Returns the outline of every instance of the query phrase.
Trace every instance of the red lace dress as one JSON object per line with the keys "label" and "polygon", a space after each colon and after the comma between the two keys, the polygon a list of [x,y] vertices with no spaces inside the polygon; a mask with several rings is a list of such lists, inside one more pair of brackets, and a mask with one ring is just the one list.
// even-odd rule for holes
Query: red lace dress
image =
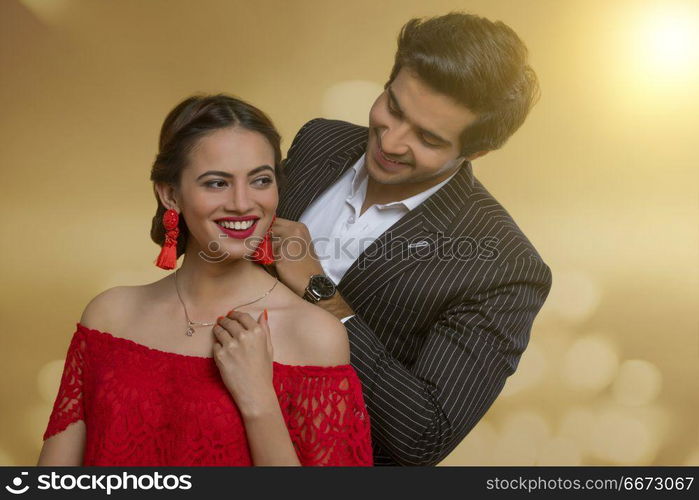
{"label": "red lace dress", "polygon": [[[213,358],[184,355],[157,350],[124,338],[88,328],[78,323],[68,349],[59,391],[43,439],[62,431],[70,424],[82,419],[87,427],[83,465],[126,466],[252,465],[242,419],[231,395],[225,387]],[[350,364],[330,367],[284,365],[274,362],[273,383],[292,442],[302,465],[351,466],[372,466],[369,419],[361,392],[360,380]]]}

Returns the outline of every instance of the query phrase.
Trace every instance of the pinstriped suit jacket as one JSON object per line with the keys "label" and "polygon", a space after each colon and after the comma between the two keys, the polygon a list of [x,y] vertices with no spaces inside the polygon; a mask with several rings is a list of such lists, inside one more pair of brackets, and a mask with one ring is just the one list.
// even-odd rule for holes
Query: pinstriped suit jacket
{"label": "pinstriped suit jacket", "polygon": [[[513,374],[528,341],[532,324],[551,287],[551,271],[503,207],[489,193],[473,175],[471,165],[466,163],[448,183],[392,226],[359,256],[338,285],[339,292],[357,314],[345,323],[351,345],[351,362],[360,376],[371,420],[376,465],[432,465],[438,463],[466,436],[493,403],[509,375]],[[293,142],[284,165],[287,180],[277,213],[280,217],[296,221],[313,200],[341,176],[365,151],[369,129],[340,121],[314,119],[302,127]]]}

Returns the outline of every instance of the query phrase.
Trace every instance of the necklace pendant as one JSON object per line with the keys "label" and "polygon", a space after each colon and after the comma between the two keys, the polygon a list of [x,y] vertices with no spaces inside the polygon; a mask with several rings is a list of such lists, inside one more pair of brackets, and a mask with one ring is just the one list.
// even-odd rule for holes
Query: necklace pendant
{"label": "necklace pendant", "polygon": [[190,325],[186,331],[186,335],[191,337],[193,335],[194,331],[194,330]]}

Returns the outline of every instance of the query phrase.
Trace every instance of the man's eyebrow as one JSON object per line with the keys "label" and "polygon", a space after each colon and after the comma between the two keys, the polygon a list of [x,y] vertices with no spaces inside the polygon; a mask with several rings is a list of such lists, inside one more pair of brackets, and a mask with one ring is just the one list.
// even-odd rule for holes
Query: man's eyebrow
{"label": "man's eyebrow", "polygon": [[[228,172],[220,171],[208,171],[196,177],[196,181],[198,181],[204,177],[211,175],[220,176],[226,178],[231,178],[234,176]],[[255,168],[248,172],[247,176],[252,176],[260,172],[266,170],[271,170],[274,174],[274,169],[269,165],[262,165]]]}
{"label": "man's eyebrow", "polygon": [[[437,142],[439,142],[448,147],[451,146],[451,142],[447,140],[435,133],[418,126],[417,127],[419,132],[424,135]],[[389,98],[393,105],[400,114],[404,115],[403,111],[398,100],[392,90],[390,86],[386,88],[387,90]]]}

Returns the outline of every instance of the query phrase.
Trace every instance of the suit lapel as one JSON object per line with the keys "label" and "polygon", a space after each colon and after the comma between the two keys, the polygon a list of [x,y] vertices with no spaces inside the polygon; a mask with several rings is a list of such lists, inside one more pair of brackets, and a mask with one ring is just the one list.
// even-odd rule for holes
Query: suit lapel
{"label": "suit lapel", "polygon": [[[474,183],[471,163],[466,163],[452,179],[424,202],[404,216],[369,245],[344,275],[337,287],[353,309],[359,309],[388,281],[397,277],[435,251],[445,242],[445,238],[437,238],[446,233],[453,220],[466,204]],[[368,137],[364,135],[359,139],[328,156],[319,168],[303,169],[304,165],[296,165],[277,210],[278,217],[297,221],[309,205],[326,189],[339,179],[341,175],[357,161],[365,151]],[[416,246],[422,241],[427,241],[427,246]]]}
{"label": "suit lapel", "polygon": [[283,197],[280,201],[277,211],[278,216],[290,220],[298,221],[305,210],[319,195],[337,181],[341,175],[357,161],[365,151],[366,145],[366,139],[359,143],[345,149],[336,154],[329,157],[324,161],[320,169],[310,169],[297,175],[287,186]]}
{"label": "suit lapel", "polygon": [[423,262],[448,241],[444,237],[451,223],[466,203],[473,186],[472,168],[470,163],[466,163],[452,179],[424,202],[404,216],[368,246],[347,271],[338,285],[339,290],[350,305],[355,309],[359,309],[388,281],[397,277],[419,262]]}

